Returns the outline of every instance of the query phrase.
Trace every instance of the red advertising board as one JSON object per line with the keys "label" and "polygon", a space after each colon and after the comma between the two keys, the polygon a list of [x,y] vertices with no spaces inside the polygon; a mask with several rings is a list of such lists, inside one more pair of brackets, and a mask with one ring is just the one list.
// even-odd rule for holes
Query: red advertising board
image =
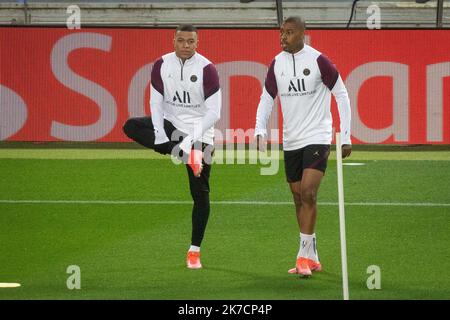
{"label": "red advertising board", "polygon": [[[173,30],[155,29],[90,28],[75,30],[60,28],[18,28],[0,28],[0,140],[21,141],[129,141],[122,132],[122,125],[128,117],[149,114],[149,85],[152,62],[160,56],[173,50]],[[352,143],[416,144],[429,143],[450,144],[450,31],[439,30],[312,30],[307,32],[309,44],[327,55],[336,65],[348,88],[352,109]],[[223,93],[222,117],[216,127],[220,130],[233,129],[249,129],[254,127],[256,110],[267,67],[280,50],[278,30],[241,30],[201,29],[199,33],[199,52],[216,64]],[[274,110],[271,128],[281,127],[282,118],[279,110]],[[337,120],[337,113],[333,102],[333,116]]]}

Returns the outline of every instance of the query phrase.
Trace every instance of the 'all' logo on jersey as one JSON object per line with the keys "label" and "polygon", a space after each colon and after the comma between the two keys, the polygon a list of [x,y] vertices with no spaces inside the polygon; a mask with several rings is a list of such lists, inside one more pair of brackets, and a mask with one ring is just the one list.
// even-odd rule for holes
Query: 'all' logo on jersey
{"label": "'all' logo on jersey", "polygon": [[294,91],[295,92],[302,92],[306,91],[304,79],[294,79],[292,80],[291,80],[289,85],[288,92]]}
{"label": "'all' logo on jersey", "polygon": [[191,103],[190,96],[189,92],[185,91],[182,92],[182,96],[180,95],[178,91],[176,91],[174,96],[173,98],[173,102],[177,101],[181,103]]}

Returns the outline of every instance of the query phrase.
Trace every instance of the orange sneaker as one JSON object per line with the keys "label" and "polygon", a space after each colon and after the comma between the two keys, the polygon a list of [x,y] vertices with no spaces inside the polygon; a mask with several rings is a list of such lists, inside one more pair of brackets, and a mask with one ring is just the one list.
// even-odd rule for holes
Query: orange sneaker
{"label": "orange sneaker", "polygon": [[202,160],[203,156],[203,152],[199,150],[193,149],[192,149],[190,154],[187,165],[188,164],[192,170],[195,177],[200,177],[201,172],[203,168]]}
{"label": "orange sneaker", "polygon": [[198,252],[188,251],[187,258],[187,267],[190,269],[198,269],[202,268],[202,266],[200,260],[200,252]]}
{"label": "orange sneaker", "polygon": [[[314,271],[320,272],[322,269],[320,262],[317,262],[313,260],[301,257],[297,258],[296,265],[296,267],[288,270],[288,273],[292,274],[296,274],[298,273],[304,275],[311,275],[311,272]],[[305,265],[309,266],[307,267],[309,268],[305,268]],[[307,269],[309,269],[309,273],[308,271]],[[302,272],[299,271],[301,270]]]}
{"label": "orange sneaker", "polygon": [[296,267],[297,273],[302,275],[305,276],[311,276],[312,274],[312,273],[309,266],[308,259],[301,257],[297,259],[296,263]]}
{"label": "orange sneaker", "polygon": [[313,260],[309,259],[308,260],[309,266],[311,271],[321,272],[322,270],[322,268],[320,262],[317,262]]}

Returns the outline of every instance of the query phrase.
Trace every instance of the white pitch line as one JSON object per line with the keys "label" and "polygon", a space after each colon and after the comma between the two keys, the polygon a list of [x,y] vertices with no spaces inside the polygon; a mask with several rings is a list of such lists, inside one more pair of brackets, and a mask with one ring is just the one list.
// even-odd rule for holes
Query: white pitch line
{"label": "white pitch line", "polygon": [[[93,204],[116,205],[156,205],[160,204],[165,205],[192,204],[192,201],[160,200],[30,200],[16,200],[0,199],[0,204]],[[414,202],[346,202],[345,204],[349,206],[399,206],[422,207],[450,207],[450,203]],[[211,204],[220,205],[293,205],[293,202],[287,201],[211,201]],[[338,202],[319,202],[318,205],[327,206],[338,206]]]}
{"label": "white pitch line", "polygon": [[22,286],[18,283],[0,283],[0,288],[14,288]]}

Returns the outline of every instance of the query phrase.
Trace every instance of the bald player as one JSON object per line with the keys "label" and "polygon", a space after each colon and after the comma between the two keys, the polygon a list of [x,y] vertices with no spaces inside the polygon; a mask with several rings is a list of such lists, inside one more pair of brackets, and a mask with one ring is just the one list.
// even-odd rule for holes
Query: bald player
{"label": "bald player", "polygon": [[326,169],[332,138],[331,94],[335,97],[340,115],[342,143],[342,157],[347,157],[351,154],[350,121],[351,113],[349,100],[346,88],[336,67],[324,54],[304,43],[305,33],[305,21],[299,17],[288,17],[280,28],[280,38],[282,50],[273,60],[268,71],[257,111],[255,133],[259,150],[264,150],[267,136],[266,126],[277,94],[280,98],[283,117],[283,142],[285,173],[295,203],[297,221],[300,231],[300,239],[295,268],[289,270],[289,273],[297,273],[303,276],[311,276],[313,271],[321,271],[322,267],[318,256],[315,230],[317,211],[317,193]]}

